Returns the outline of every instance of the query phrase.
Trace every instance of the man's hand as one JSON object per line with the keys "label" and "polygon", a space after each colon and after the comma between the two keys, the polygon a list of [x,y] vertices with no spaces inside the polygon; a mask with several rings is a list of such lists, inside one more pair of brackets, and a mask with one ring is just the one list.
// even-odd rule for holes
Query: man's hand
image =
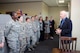
{"label": "man's hand", "polygon": [[50,28],[52,27],[51,25]]}
{"label": "man's hand", "polygon": [[3,48],[4,47],[4,43],[0,43],[0,48]]}
{"label": "man's hand", "polygon": [[58,34],[59,36],[59,33],[60,35],[62,30],[59,28],[57,30],[56,28],[56,32],[55,30],[56,34]]}

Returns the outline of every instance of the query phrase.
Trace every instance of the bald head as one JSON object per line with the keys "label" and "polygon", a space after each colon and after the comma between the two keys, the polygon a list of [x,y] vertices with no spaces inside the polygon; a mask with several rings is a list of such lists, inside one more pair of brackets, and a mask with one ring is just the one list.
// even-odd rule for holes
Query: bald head
{"label": "bald head", "polygon": [[67,12],[63,10],[64,11],[60,11],[60,18],[63,19],[67,17]]}

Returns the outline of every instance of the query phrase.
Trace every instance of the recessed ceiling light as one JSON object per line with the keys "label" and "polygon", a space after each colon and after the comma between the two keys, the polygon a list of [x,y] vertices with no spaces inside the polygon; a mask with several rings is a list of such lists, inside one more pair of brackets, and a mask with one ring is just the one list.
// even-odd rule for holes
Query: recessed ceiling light
{"label": "recessed ceiling light", "polygon": [[64,3],[64,0],[59,0],[59,3]]}

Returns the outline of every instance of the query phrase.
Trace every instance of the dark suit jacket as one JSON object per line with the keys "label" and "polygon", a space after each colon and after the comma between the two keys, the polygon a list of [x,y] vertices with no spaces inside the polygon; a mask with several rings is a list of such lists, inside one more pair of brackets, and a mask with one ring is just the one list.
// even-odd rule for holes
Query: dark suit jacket
{"label": "dark suit jacket", "polygon": [[45,25],[43,20],[42,23],[43,21],[43,32],[45,31],[45,27],[44,29]]}
{"label": "dark suit jacket", "polygon": [[71,37],[72,35],[72,21],[70,19],[66,18],[65,19],[65,20],[61,28],[59,25],[60,30],[61,29],[62,29],[61,36],[66,36]]}
{"label": "dark suit jacket", "polygon": [[45,27],[44,21],[42,19],[43,27],[43,33],[45,31],[44,27]]}
{"label": "dark suit jacket", "polygon": [[53,19],[52,21],[48,21],[50,22],[50,26],[53,26],[50,28],[54,30],[54,26],[55,22]]}

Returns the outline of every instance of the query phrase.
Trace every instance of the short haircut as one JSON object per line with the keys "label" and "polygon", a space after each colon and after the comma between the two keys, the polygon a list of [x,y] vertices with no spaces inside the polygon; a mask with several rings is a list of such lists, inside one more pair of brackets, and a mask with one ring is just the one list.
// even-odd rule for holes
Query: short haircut
{"label": "short haircut", "polygon": [[26,16],[26,21],[31,18],[27,17]]}
{"label": "short haircut", "polygon": [[21,16],[18,16],[19,20]]}
{"label": "short haircut", "polygon": [[14,15],[16,12],[14,10],[11,14],[11,16],[15,16]]}

